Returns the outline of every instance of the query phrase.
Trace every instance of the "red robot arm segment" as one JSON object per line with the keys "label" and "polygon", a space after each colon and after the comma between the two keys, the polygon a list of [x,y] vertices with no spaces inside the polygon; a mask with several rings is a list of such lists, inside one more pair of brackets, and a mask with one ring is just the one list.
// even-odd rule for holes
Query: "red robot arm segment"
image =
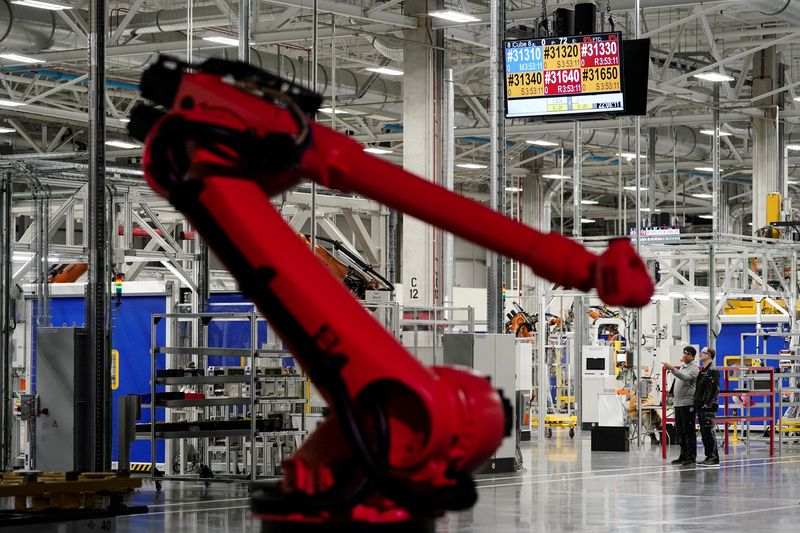
{"label": "red robot arm segment", "polygon": [[365,153],[360,145],[348,137],[315,124],[312,129],[316,147],[337,146],[320,157],[328,171],[319,177],[307,176],[333,188],[357,192],[527,265],[539,275],[557,284],[585,291],[595,288],[606,304],[640,307],[648,303],[653,293],[653,285],[645,266],[626,239],[613,240],[605,255],[598,257],[576,242],[554,233],[544,234],[500,214],[470,200],[411,174],[392,164]]}
{"label": "red robot arm segment", "polygon": [[477,497],[470,473],[489,458],[511,427],[510,407],[482,376],[462,369],[423,367],[349,293],[284,221],[269,199],[304,178],[360,193],[526,263],[552,281],[586,290],[596,287],[608,303],[638,305],[652,294],[652,283],[627,241],[616,241],[601,258],[562,236],[542,234],[368,155],[348,138],[310,121],[320,97],[248,65],[214,60],[196,68],[163,58],[142,79],[142,95],[168,109],[140,106],[132,115],[130,134],[145,141],[144,166],[147,181],[187,216],[287,344],[331,406],[333,414],[286,463],[283,485],[254,497],[254,512],[272,520],[323,524],[349,522],[396,523],[434,516],[443,510],[469,508]]}
{"label": "red robot arm segment", "polygon": [[[528,265],[539,275],[557,284],[585,291],[596,289],[602,300],[610,305],[640,307],[648,303],[653,293],[653,284],[644,264],[626,239],[613,240],[603,256],[595,255],[576,242],[555,233],[544,234],[470,200],[411,174],[396,166],[364,152],[362,146],[346,136],[315,123],[304,122],[290,107],[272,105],[266,108],[261,94],[246,94],[223,77],[202,72],[184,75],[173,98],[181,114],[188,119],[255,133],[264,140],[282,140],[293,136],[302,138],[297,164],[290,166],[279,166],[282,171],[259,183],[272,196],[302,179],[311,179],[332,188],[360,193],[368,197]],[[283,144],[275,151],[279,154],[290,154]],[[218,105],[223,99],[226,103],[224,109]]]}

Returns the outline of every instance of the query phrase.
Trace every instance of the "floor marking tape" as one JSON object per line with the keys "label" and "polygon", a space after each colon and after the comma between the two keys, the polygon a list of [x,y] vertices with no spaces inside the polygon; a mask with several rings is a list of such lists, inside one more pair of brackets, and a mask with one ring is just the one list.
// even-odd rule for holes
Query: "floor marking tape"
{"label": "floor marking tape", "polygon": [[[572,477],[566,477],[559,479],[549,479],[541,480],[523,481],[516,483],[510,483],[490,485],[478,485],[477,489],[517,486],[538,484],[551,483],[567,482],[587,480],[598,480],[614,478],[633,477],[655,473],[656,472],[638,472],[623,474],[594,476]],[[729,469],[740,466],[766,466],[780,464],[800,463],[800,459],[783,461],[776,461],[767,463],[752,465],[723,464],[718,468],[713,468],[695,467],[702,471],[717,471],[725,469]],[[690,470],[678,467],[664,465],[663,472],[668,473],[677,473],[689,471]]]}
{"label": "floor marking tape", "polygon": [[[530,479],[542,477],[551,477],[557,475],[568,475],[585,474],[609,472],[624,472],[632,470],[657,470],[667,466],[675,468],[674,466],[667,463],[663,463],[658,465],[644,465],[619,468],[613,468],[598,470],[588,470],[572,472],[545,473],[500,477],[485,477],[477,480],[478,483],[483,482],[491,482],[515,479]],[[747,463],[758,461],[765,461],[770,462],[782,460],[782,457],[755,457],[751,458],[746,458],[725,460],[725,464]],[[788,455],[787,460],[795,456],[789,456]]]}
{"label": "floor marking tape", "polygon": [[224,511],[243,509],[249,509],[251,505],[247,505],[243,506],[231,506],[212,508],[205,508],[186,510],[169,510],[143,514],[139,515],[130,515],[134,518],[138,517],[145,518],[149,516],[183,513],[201,513],[224,510]]}
{"label": "floor marking tape", "polygon": [[615,530],[631,528],[641,528],[644,523],[649,526],[666,525],[670,525],[688,522],[705,523],[704,521],[708,519],[723,518],[768,512],[783,511],[792,509],[800,511],[800,505],[796,504],[767,508],[756,509],[747,511],[735,511],[727,513],[723,513],[712,515],[702,515],[684,518],[679,518],[655,522],[650,520],[624,525],[614,526]]}
{"label": "floor marking tape", "polygon": [[150,508],[170,507],[179,506],[183,506],[215,503],[222,502],[240,501],[249,500],[249,497],[239,497],[241,498],[217,499],[197,500],[169,503],[148,505],[145,503],[142,505],[146,505]]}

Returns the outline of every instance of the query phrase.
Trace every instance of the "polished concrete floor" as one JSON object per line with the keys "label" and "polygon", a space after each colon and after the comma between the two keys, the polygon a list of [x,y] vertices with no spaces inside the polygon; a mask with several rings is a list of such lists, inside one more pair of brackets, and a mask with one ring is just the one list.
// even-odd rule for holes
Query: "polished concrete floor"
{"label": "polished concrete floor", "polygon": [[[784,447],[782,457],[769,458],[764,446],[755,445],[748,458],[741,447],[723,459],[721,468],[675,467],[661,460],[660,448],[648,446],[629,453],[591,453],[588,435],[584,434],[571,441],[565,433],[558,433],[543,446],[523,442],[524,472],[494,476],[482,476],[479,480],[479,503],[469,511],[449,514],[438,522],[437,531],[450,533],[485,532],[508,533],[540,531],[555,532],[661,531],[668,532],[697,531],[796,531],[800,520],[800,447]],[[247,491],[240,485],[213,485],[207,489],[195,483],[166,483],[160,495],[149,482],[131,501],[151,506],[149,514],[118,519],[117,531],[121,533],[160,532],[180,533],[227,532],[259,532],[259,524],[249,517]]]}

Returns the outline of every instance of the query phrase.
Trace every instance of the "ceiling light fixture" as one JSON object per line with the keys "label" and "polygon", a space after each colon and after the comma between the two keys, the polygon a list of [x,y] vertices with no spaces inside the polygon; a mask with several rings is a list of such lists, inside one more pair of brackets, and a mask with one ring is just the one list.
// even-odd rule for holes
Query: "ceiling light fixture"
{"label": "ceiling light fixture", "polygon": [[544,140],[527,140],[526,143],[532,145],[543,147],[556,147],[560,145],[557,143],[552,142]]}
{"label": "ceiling light fixture", "polygon": [[[222,44],[228,46],[239,46],[239,39],[230,37],[218,36],[210,36],[208,37],[203,37],[203,41],[213,42],[218,44]],[[248,43],[251,45],[256,44],[253,42]]]}
{"label": "ceiling light fixture", "polygon": [[[633,186],[626,186],[622,188],[627,191],[636,192],[637,188],[634,184]],[[645,191],[645,192],[649,190],[649,188],[645,186],[643,186],[638,189],[641,191]]]}
{"label": "ceiling light fixture", "polygon": [[57,11],[73,9],[73,7],[65,5],[46,2],[39,0],[12,0],[11,3],[28,7],[48,10],[53,11]]}
{"label": "ceiling light fixture", "polygon": [[0,99],[0,106],[13,107],[17,107],[26,105],[25,103],[17,101],[15,101]]}
{"label": "ceiling light fixture", "polygon": [[140,148],[140,145],[134,143],[117,140],[105,141],[105,144],[108,146],[114,147],[122,149],[133,149]]}
{"label": "ceiling light fixture", "polygon": [[428,15],[432,17],[453,22],[461,23],[472,22],[479,22],[481,19],[468,14],[452,10],[439,10],[429,12]]}
{"label": "ceiling light fixture", "polygon": [[523,191],[523,189],[518,187],[506,187],[505,190],[506,192],[519,193]]}
{"label": "ceiling light fixture", "polygon": [[364,70],[371,72],[393,76],[402,76],[404,71],[386,67],[369,67]]}
{"label": "ceiling light fixture", "polygon": [[[12,260],[21,262],[31,260],[34,256],[34,254],[29,252],[22,252],[14,251],[12,254]],[[47,256],[47,262],[54,263],[58,262],[62,259],[58,256]]]}
{"label": "ceiling light fixture", "polygon": [[368,147],[364,149],[365,152],[373,154],[380,155],[392,154],[394,150],[390,150],[376,147]]}
{"label": "ceiling light fixture", "polygon": [[13,133],[17,131],[13,128],[4,127],[0,127],[0,134],[11,133]]}
{"label": "ceiling light fixture", "polygon": [[560,180],[564,180],[572,178],[569,176],[557,174],[543,174],[542,177],[546,179]]}
{"label": "ceiling light fixture", "polygon": [[338,115],[343,114],[352,114],[348,111],[343,109],[339,109],[337,108],[334,113],[333,108],[329,107],[323,107],[325,108],[320,108],[319,111],[320,112],[328,114],[334,114]]}
{"label": "ceiling light fixture", "polygon": [[713,173],[714,169],[711,167],[695,167],[695,170],[700,172],[704,172]]}
{"label": "ceiling light fixture", "polygon": [[[648,208],[644,207],[646,208],[640,208],[640,211],[643,212],[650,212],[651,210],[652,209]],[[654,209],[653,212],[656,213],[660,213],[661,211],[661,209]]]}
{"label": "ceiling light fixture", "polygon": [[596,222],[597,221],[593,219],[583,218],[582,217],[581,222],[584,224],[591,224]]}
{"label": "ceiling light fixture", "polygon": [[22,64],[41,64],[47,61],[40,59],[13,53],[1,53],[0,57],[9,61]]}
{"label": "ceiling light fixture", "polygon": [[714,218],[714,216],[712,215],[699,215],[699,218],[707,220],[713,220]]}
{"label": "ceiling light fixture", "polygon": [[[800,145],[796,144],[790,144],[786,146],[787,149],[793,151],[800,151]],[[800,101],[800,98],[798,98],[797,101]]]}
{"label": "ceiling light fixture", "polygon": [[120,118],[119,121],[123,123],[130,123],[130,119],[128,118]]}
{"label": "ceiling light fixture", "polygon": [[599,203],[598,201],[594,200],[581,200],[581,204],[584,205],[598,205]]}
{"label": "ceiling light fixture", "polygon": [[471,163],[465,163],[463,164],[457,164],[456,167],[467,169],[475,170],[480,169],[486,169],[487,167],[488,166],[479,164]]}
{"label": "ceiling light fixture", "polygon": [[713,198],[713,194],[703,193],[696,193],[691,195],[692,197],[700,199],[711,199]]}
{"label": "ceiling light fixture", "polygon": [[[703,129],[705,130],[700,130],[700,133],[706,135],[713,136],[715,132],[713,129]],[[732,136],[732,134],[728,132],[720,130],[719,135],[722,137]]]}
{"label": "ceiling light fixture", "polygon": [[[624,153],[616,153],[615,155],[619,157],[623,157],[629,161],[637,158],[636,154],[627,152],[622,152]],[[640,157],[641,159],[645,159],[648,157],[645,155],[641,155]]]}
{"label": "ceiling light fixture", "polygon": [[736,79],[733,77],[725,74],[713,72],[702,73],[693,75],[693,77],[707,81],[720,83],[721,82],[728,82],[733,81]]}
{"label": "ceiling light fixture", "polygon": [[798,182],[795,180],[787,180],[787,184],[790,185],[796,185]]}

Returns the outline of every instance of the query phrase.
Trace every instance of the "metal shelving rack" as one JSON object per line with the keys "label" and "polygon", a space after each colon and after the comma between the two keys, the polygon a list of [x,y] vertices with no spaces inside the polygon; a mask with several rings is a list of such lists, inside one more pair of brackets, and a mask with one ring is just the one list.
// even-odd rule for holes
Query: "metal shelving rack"
{"label": "metal shelving rack", "polygon": [[[161,481],[203,481],[207,485],[215,481],[253,481],[260,477],[267,477],[268,438],[286,437],[302,438],[307,435],[305,415],[307,400],[306,384],[308,379],[303,375],[258,375],[258,369],[281,367],[262,365],[258,363],[292,356],[288,351],[275,349],[258,349],[257,342],[258,321],[263,319],[255,312],[226,313],[177,313],[152,315],[150,363],[150,403],[145,403],[140,407],[149,409],[151,414],[148,432],[137,432],[137,440],[149,440],[151,444],[151,476],[160,490]],[[203,439],[226,439],[223,447],[207,442],[202,443],[206,451],[205,475],[185,475],[182,463],[180,475],[170,475],[173,454],[165,448],[165,474],[160,476],[156,467],[157,440],[179,440],[182,445],[186,439],[194,440],[198,451]],[[158,355],[167,356],[166,368],[176,368],[174,358],[179,357],[197,369],[208,370],[208,356],[238,357],[242,367],[247,361],[250,371],[240,375],[217,375],[156,377]],[[243,416],[249,414],[249,428],[237,428],[208,430],[197,427],[184,430],[161,430],[157,429],[158,411],[165,408],[164,421],[171,422],[174,415],[183,410],[188,421],[203,421],[221,414],[223,423],[230,420],[232,410],[238,416],[240,408],[244,408]],[[208,347],[207,327],[215,320],[234,321],[249,321],[249,348]],[[241,396],[208,397],[200,399],[171,399],[157,401],[158,388],[195,387],[205,385],[240,386],[238,392]],[[157,344],[157,328],[163,320],[172,321],[173,331],[167,338],[177,338],[177,325],[181,323],[193,323],[203,328],[203,335],[189,337],[205,339],[204,346],[161,346]],[[301,421],[298,429],[267,431],[258,429],[258,414],[287,414],[290,421],[297,415]],[[240,447],[245,473],[249,469],[249,474],[231,474],[231,439],[241,439]],[[225,453],[226,473],[216,477],[209,468],[211,449]],[[264,387],[267,383],[282,384],[283,396],[266,396],[258,393],[260,384]],[[258,475],[258,453],[260,447],[262,452],[263,475]],[[276,411],[272,408],[284,406],[289,410]],[[237,468],[239,460],[237,451],[235,457]]]}
{"label": "metal shelving rack", "polygon": [[[793,433],[797,433],[798,421],[797,414],[800,409],[800,387],[798,387],[798,378],[800,378],[800,356],[795,352],[795,348],[800,341],[800,333],[787,331],[773,331],[760,328],[754,333],[741,333],[741,360],[752,357],[762,360],[766,365],[768,361],[778,361],[778,368],[774,375],[775,381],[775,389],[778,399],[777,417],[778,453],[782,455],[783,444],[792,442],[795,438],[789,436]],[[783,338],[790,343],[791,353],[785,353],[771,354],[767,353],[766,340],[771,337]],[[755,338],[756,342],[755,354],[747,354],[745,350],[745,338]]]}
{"label": "metal shelving rack", "polygon": [[[748,456],[750,452],[751,421],[761,422],[769,425],[769,444],[770,456],[774,455],[775,417],[775,373],[773,367],[719,367],[724,376],[723,389],[719,395],[724,401],[724,415],[716,418],[724,423],[724,450],[728,455],[730,438],[727,430],[729,424],[741,421],[746,424],[746,452]],[[736,415],[730,412],[730,400],[735,397],[751,399],[755,397],[768,398],[769,407],[768,416],[752,416],[751,410],[752,406],[748,400],[743,413]],[[769,389],[758,390],[756,383],[760,381],[768,381]],[[743,389],[734,391],[730,389],[732,381],[737,381]],[[731,373],[737,374],[732,378]],[[759,379],[762,375],[764,379]]]}
{"label": "metal shelving rack", "polygon": [[[537,399],[541,390],[545,397],[545,410],[543,416],[539,416],[539,401],[531,402],[530,411],[530,420],[531,428],[538,428],[540,420],[544,420],[545,430],[545,437],[550,438],[553,434],[553,428],[567,430],[570,438],[574,437],[577,426],[576,408],[573,381],[572,354],[570,350],[571,338],[571,332],[547,332],[545,336],[545,373],[541,374],[539,370],[539,356],[533,358],[533,398]],[[539,382],[542,375],[546,377],[542,388]],[[550,382],[552,378],[556,378],[554,382]],[[537,350],[539,345],[535,344]]]}

